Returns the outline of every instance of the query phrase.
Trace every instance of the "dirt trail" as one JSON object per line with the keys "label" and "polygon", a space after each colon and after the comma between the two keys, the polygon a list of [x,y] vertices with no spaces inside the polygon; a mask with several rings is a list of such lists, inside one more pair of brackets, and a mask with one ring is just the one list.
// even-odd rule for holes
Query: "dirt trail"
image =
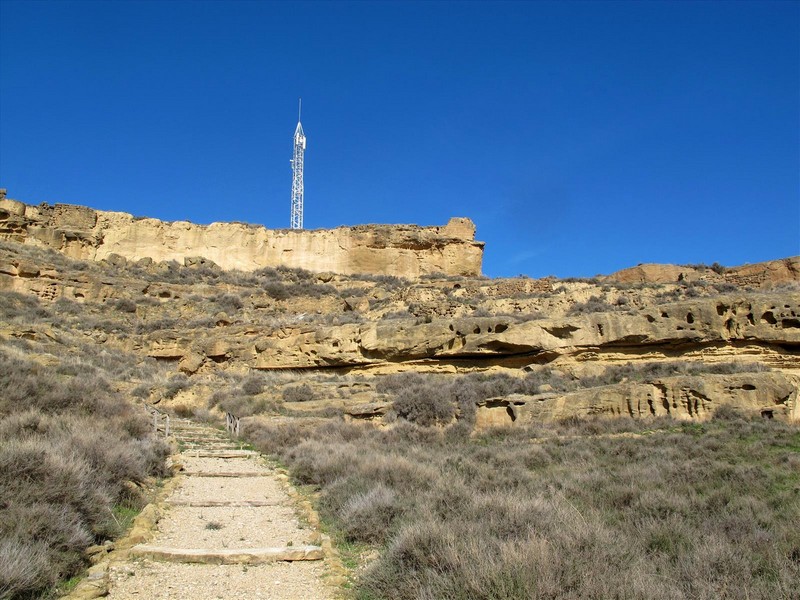
{"label": "dirt trail", "polygon": [[166,498],[155,536],[145,544],[134,545],[125,561],[111,564],[108,572],[109,600],[147,599],[160,600],[229,600],[254,599],[275,600],[328,599],[333,597],[332,587],[323,581],[325,568],[319,533],[305,523],[279,474],[256,453],[241,449],[217,429],[179,420],[172,428],[182,450],[178,458],[185,465],[174,491]]}

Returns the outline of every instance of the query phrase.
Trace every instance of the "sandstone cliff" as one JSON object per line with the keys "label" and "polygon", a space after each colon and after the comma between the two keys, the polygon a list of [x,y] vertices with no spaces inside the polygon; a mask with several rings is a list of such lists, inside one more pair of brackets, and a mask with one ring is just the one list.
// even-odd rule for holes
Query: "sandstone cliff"
{"label": "sandstone cliff", "polygon": [[756,412],[769,419],[776,417],[799,421],[797,377],[775,372],[756,372],[738,374],[662,377],[642,382],[626,382],[560,394],[544,393],[530,396],[517,394],[491,399],[481,402],[476,415],[478,427],[517,425],[558,420],[572,417],[617,416],[629,416],[639,418],[666,416],[682,420],[707,418],[722,405],[746,412]]}
{"label": "sandstone cliff", "polygon": [[764,286],[796,281],[800,278],[800,255],[788,258],[733,267],[724,267],[717,265],[710,267],[700,265],[642,264],[622,270],[607,276],[605,280],[623,283],[645,283],[666,284],[684,282],[726,283],[741,286]]}
{"label": "sandstone cliff", "polygon": [[[88,210],[20,207],[3,222],[9,241],[0,242],[0,341],[15,339],[63,349],[82,347],[135,356],[168,374],[199,382],[191,395],[176,401],[206,403],[214,388],[233,374],[247,373],[276,384],[262,399],[272,403],[281,397],[283,384],[310,380],[324,399],[301,404],[312,410],[329,410],[331,401],[346,414],[359,418],[377,417],[392,404],[369,383],[396,372],[459,374],[477,371],[509,375],[519,380],[538,379],[543,369],[581,382],[623,365],[649,374],[650,365],[676,362],[717,366],[734,363],[754,372],[674,378],[666,370],[646,380],[605,379],[590,389],[525,387],[525,395],[483,396],[477,411],[477,425],[522,423],[584,415],[668,416],[701,420],[723,404],[781,418],[800,419],[796,390],[800,373],[800,291],[795,258],[726,270],[640,266],[625,280],[488,279],[480,277],[428,278],[416,281],[285,269],[225,270],[206,259],[187,257],[182,261],[129,260],[117,253],[105,254],[101,242],[86,247],[97,261],[72,260],[67,254],[77,252],[109,216]],[[665,272],[665,283],[641,282]],[[374,228],[349,228],[374,237]],[[355,386],[342,401],[342,384]],[[402,228],[390,228],[395,243]],[[740,279],[713,279],[734,273]],[[322,384],[334,376],[329,389]]]}
{"label": "sandstone cliff", "polygon": [[297,323],[271,328],[232,324],[221,331],[195,332],[190,336],[164,331],[154,332],[142,340],[144,353],[157,358],[176,360],[192,357],[213,361],[241,361],[256,369],[269,369],[373,366],[415,362],[417,366],[495,364],[520,367],[533,362],[557,364],[688,358],[711,360],[735,357],[755,358],[774,367],[799,368],[800,360],[800,293],[787,293],[776,303],[776,298],[758,294],[670,304],[643,311],[606,313],[520,322],[506,317],[439,319],[427,323],[409,319],[331,326]]}
{"label": "sandstone cliff", "polygon": [[181,262],[194,257],[202,257],[224,268],[250,271],[266,267],[284,266],[317,272],[388,275],[412,278],[432,274],[475,276],[481,273],[483,243],[475,241],[475,225],[467,218],[453,218],[445,226],[427,227],[412,225],[366,225],[323,230],[270,230],[260,226],[237,223],[215,223],[205,226],[182,221],[166,222],[148,218],[137,218],[127,213],[98,211],[86,207],[62,204],[33,206],[9,199],[0,199],[0,239],[55,249],[73,258],[84,260],[101,260],[118,255],[130,260],[149,259],[156,261],[175,260]]}

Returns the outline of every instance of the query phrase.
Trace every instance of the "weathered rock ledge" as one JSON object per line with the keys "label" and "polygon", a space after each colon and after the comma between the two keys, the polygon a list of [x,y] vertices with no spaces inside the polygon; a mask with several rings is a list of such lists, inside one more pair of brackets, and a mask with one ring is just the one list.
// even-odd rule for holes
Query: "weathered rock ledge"
{"label": "weathered rock ledge", "polygon": [[799,420],[797,377],[777,372],[754,372],[738,374],[660,377],[641,382],[627,382],[564,393],[545,393],[532,396],[517,394],[482,401],[477,409],[476,424],[478,428],[552,421],[572,417],[613,416],[630,416],[635,418],[658,417],[664,416],[679,419],[705,419],[721,406],[727,406],[748,413],[757,412],[766,418]]}
{"label": "weathered rock ledge", "polygon": [[601,356],[610,361],[669,359],[702,352],[707,359],[755,356],[767,365],[797,369],[800,364],[800,293],[771,294],[756,293],[666,304],[639,311],[611,312],[521,322],[509,317],[489,317],[433,320],[429,322],[407,319],[329,326],[296,324],[273,329],[242,325],[184,335],[170,331],[157,331],[142,340],[144,354],[157,358],[180,361],[188,373],[199,369],[204,362],[244,362],[249,368],[270,369],[371,366],[412,361],[440,363],[467,361],[522,366],[530,362],[555,363],[562,361],[594,362]]}
{"label": "weathered rock ledge", "polygon": [[101,211],[81,206],[62,204],[33,206],[15,200],[0,198],[0,239],[55,249],[72,258],[84,260],[101,260],[118,255],[130,260],[148,259],[185,261],[194,257],[203,257],[226,269],[254,270],[259,268],[284,266],[318,272],[388,275],[413,278],[429,274],[475,276],[481,273],[483,243],[475,241],[475,226],[468,218],[453,218],[444,226],[423,227],[415,225],[367,225],[316,230],[270,230],[265,227],[240,223],[215,223],[205,226],[182,221],[166,222],[149,218],[138,218],[126,213]]}

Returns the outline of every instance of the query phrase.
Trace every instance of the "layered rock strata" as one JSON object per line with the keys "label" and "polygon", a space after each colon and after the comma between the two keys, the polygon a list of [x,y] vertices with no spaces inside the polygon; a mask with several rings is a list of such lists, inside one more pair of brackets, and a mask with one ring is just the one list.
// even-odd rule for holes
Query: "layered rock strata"
{"label": "layered rock strata", "polygon": [[474,276],[480,274],[484,243],[475,241],[475,225],[467,218],[453,218],[444,226],[424,227],[413,225],[367,225],[316,230],[270,230],[260,226],[238,223],[215,223],[205,226],[182,221],[166,222],[149,218],[138,218],[126,213],[99,211],[86,207],[63,204],[31,206],[11,199],[0,199],[0,239],[55,249],[72,258],[84,260],[101,260],[118,255],[130,260],[151,259],[155,261],[175,260],[183,263],[196,257],[203,257],[226,269],[255,270],[260,268],[284,266],[318,272],[387,275],[414,278],[430,274]]}
{"label": "layered rock strata", "polygon": [[738,286],[760,287],[798,281],[800,277],[800,255],[787,258],[733,267],[702,267],[665,264],[642,264],[619,271],[607,276],[605,280],[621,283],[640,283],[663,284],[686,282],[726,283]]}
{"label": "layered rock strata", "polygon": [[662,377],[640,382],[627,382],[558,394],[546,393],[529,396],[517,394],[482,401],[477,409],[476,424],[478,428],[547,422],[575,417],[611,416],[630,416],[635,418],[658,417],[662,416],[685,420],[708,418],[719,407],[726,406],[748,413],[756,412],[765,418],[800,420],[800,407],[798,403],[798,378],[779,372],[755,372],[738,374]]}
{"label": "layered rock strata", "polygon": [[510,317],[447,319],[437,319],[428,323],[407,319],[329,326],[295,324],[269,330],[256,327],[231,326],[207,339],[155,331],[146,342],[146,353],[157,358],[181,360],[188,356],[198,356],[217,361],[240,360],[257,369],[269,369],[367,366],[411,361],[447,363],[499,361],[503,364],[554,363],[567,359],[578,362],[670,359],[699,353],[728,360],[733,356],[756,356],[760,361],[779,367],[800,368],[800,292],[781,295],[758,294],[679,302],[639,311],[601,313],[520,322]]}

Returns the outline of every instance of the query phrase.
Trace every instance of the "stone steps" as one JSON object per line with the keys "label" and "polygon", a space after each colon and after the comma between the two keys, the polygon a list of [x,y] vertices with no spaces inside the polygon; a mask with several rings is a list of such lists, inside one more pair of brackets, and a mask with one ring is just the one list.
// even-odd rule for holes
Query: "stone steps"
{"label": "stone steps", "polygon": [[[205,548],[185,547],[172,547],[169,541],[162,545],[157,543],[139,543],[130,550],[133,556],[164,562],[228,565],[235,564],[254,565],[280,561],[316,561],[324,559],[325,552],[321,546],[310,545],[240,548],[218,547]],[[230,460],[259,458],[260,452],[242,449],[240,444],[228,437],[222,432],[205,427],[176,423],[172,430],[182,449],[180,453],[188,462],[193,458],[202,458]],[[252,483],[246,486],[242,480],[241,485],[247,489],[261,485],[256,478],[275,479],[275,472],[265,464],[259,464],[259,469],[246,470],[249,466],[236,468],[237,463],[209,461],[217,468],[225,469],[230,465],[230,470],[212,471],[203,463],[197,464],[190,470],[180,473],[188,478],[226,478],[225,489],[236,490],[236,479],[242,479]],[[164,502],[177,511],[195,508],[221,509],[226,515],[235,509],[263,508],[272,514],[279,507],[288,506],[287,500],[280,498],[256,500],[226,499],[230,497],[236,498],[236,493],[218,500],[203,496],[186,499],[178,497],[169,498]],[[201,538],[193,536],[183,537],[191,543],[197,543]],[[204,544],[216,546],[219,544],[208,541]],[[259,539],[255,544],[265,543]]]}

